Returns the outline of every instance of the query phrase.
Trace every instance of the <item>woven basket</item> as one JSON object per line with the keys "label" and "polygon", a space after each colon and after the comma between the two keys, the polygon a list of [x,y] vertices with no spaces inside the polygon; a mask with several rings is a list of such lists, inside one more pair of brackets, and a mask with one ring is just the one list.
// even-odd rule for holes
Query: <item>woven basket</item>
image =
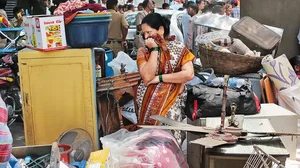
{"label": "woven basket", "polygon": [[245,56],[231,53],[227,53],[211,50],[208,49],[202,46],[199,46],[199,51],[200,59],[202,64],[202,68],[206,69],[207,68],[213,68],[215,72],[215,74],[225,75],[240,75],[248,73],[254,73],[258,71],[262,68],[261,62],[263,58],[264,57]]}

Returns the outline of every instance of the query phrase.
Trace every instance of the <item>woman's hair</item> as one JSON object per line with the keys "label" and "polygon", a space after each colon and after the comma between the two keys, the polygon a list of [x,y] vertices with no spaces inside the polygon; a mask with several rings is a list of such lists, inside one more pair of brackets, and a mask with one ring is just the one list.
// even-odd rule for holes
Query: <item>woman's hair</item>
{"label": "woman's hair", "polygon": [[157,13],[152,13],[148,14],[142,21],[142,24],[146,24],[150,26],[150,27],[154,29],[159,30],[159,28],[161,25],[164,29],[164,37],[167,37],[170,33],[170,20],[168,18],[164,17]]}
{"label": "woman's hair", "polygon": [[298,66],[300,66],[300,56],[298,55],[293,57],[289,60],[289,61],[293,68],[297,65]]}

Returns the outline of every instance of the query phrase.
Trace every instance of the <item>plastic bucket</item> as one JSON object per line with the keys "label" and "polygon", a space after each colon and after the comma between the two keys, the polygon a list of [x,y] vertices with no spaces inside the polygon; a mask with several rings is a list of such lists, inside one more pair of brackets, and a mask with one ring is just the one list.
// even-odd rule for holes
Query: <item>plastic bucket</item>
{"label": "plastic bucket", "polygon": [[100,47],[107,42],[108,38],[108,34],[109,24],[111,20],[110,18],[106,17],[100,19],[96,17],[84,17],[75,19],[73,21],[66,25],[66,33],[67,41],[68,45],[69,45],[74,48],[85,48]]}
{"label": "plastic bucket", "polygon": [[72,149],[73,148],[69,145],[65,144],[58,144],[58,146],[60,150],[60,161],[70,164],[69,155],[71,153]]}

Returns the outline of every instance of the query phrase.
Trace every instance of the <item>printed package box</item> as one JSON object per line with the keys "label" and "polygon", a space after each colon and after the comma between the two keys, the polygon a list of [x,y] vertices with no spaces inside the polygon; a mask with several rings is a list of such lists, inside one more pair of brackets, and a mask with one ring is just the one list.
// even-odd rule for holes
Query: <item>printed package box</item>
{"label": "printed package box", "polygon": [[27,34],[27,39],[26,43],[27,47],[33,49],[43,51],[50,51],[55,50],[66,49],[67,47],[65,31],[64,19],[63,16],[53,16],[39,15],[35,15],[33,16],[24,16],[23,19],[25,30]]}
{"label": "printed package box", "polygon": [[108,148],[104,148],[103,150],[97,151],[91,153],[87,163],[86,168],[112,168],[112,165],[110,155],[110,149]]}

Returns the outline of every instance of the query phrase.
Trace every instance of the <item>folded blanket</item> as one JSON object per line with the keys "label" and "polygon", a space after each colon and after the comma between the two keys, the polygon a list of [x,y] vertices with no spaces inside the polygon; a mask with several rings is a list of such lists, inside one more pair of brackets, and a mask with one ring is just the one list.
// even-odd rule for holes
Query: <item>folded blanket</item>
{"label": "folded blanket", "polygon": [[65,24],[67,24],[71,22],[76,16],[79,11],[83,11],[88,9],[94,11],[95,13],[99,11],[105,11],[106,9],[107,8],[103,7],[99,4],[86,4],[86,5],[80,8],[79,8],[72,10],[71,10],[64,12]]}
{"label": "folded blanket", "polygon": [[87,5],[89,3],[84,1],[78,0],[69,0],[64,3],[60,3],[58,7],[54,10],[54,15],[63,15],[66,11],[70,11],[81,8]]}

